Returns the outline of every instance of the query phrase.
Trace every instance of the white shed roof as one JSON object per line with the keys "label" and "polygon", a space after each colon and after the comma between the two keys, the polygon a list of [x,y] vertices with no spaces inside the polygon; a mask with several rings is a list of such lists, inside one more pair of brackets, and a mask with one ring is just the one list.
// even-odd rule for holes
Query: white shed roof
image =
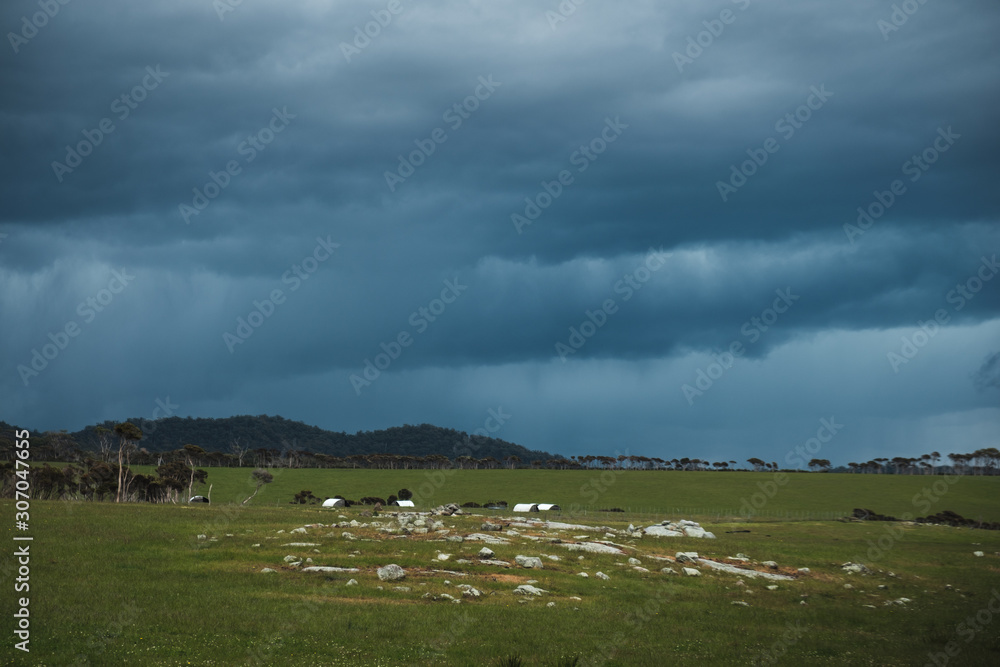
{"label": "white shed roof", "polygon": [[413,500],[398,500],[393,503],[400,507],[415,507]]}
{"label": "white shed roof", "polygon": [[344,499],[340,498],[329,498],[323,502],[323,507],[344,507],[345,503]]}
{"label": "white shed roof", "polygon": [[514,512],[525,512],[538,511],[539,507],[536,503],[521,503],[515,505],[513,509]]}
{"label": "white shed roof", "polygon": [[540,511],[557,510],[562,509],[556,504],[538,504],[538,508]]}

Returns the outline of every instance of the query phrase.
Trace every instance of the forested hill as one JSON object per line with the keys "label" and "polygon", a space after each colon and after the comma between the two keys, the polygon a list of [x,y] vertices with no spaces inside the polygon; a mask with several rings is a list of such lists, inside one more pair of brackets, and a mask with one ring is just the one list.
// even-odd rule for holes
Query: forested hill
{"label": "forested hill", "polygon": [[[526,463],[535,460],[545,461],[556,457],[546,452],[529,450],[519,445],[498,439],[480,436],[470,436],[464,432],[428,424],[408,425],[375,431],[365,431],[352,434],[330,431],[280,417],[281,416],[237,416],[226,418],[190,418],[170,417],[157,420],[128,419],[143,431],[144,435],[138,446],[152,452],[175,451],[187,444],[197,445],[207,452],[231,452],[234,443],[251,451],[263,449],[280,451],[289,448],[343,458],[353,455],[388,454],[418,457],[438,455],[453,459],[463,454],[480,460],[491,456],[499,461],[514,455]],[[98,450],[95,428],[100,425],[112,431],[116,422],[109,421],[71,434],[81,449]]]}

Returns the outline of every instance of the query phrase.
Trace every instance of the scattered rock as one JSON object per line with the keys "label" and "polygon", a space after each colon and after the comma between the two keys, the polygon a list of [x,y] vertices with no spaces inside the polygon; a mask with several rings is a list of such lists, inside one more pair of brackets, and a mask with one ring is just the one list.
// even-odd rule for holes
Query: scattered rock
{"label": "scattered rock", "polygon": [[749,607],[750,605],[744,601],[732,601],[731,604],[732,605],[736,606]]}
{"label": "scattered rock", "polygon": [[855,573],[860,574],[868,574],[870,571],[864,564],[848,562],[841,566],[842,570],[848,573],[853,574]]}
{"label": "scattered rock", "polygon": [[632,557],[634,558],[629,558],[627,562],[631,566],[638,566],[642,564],[640,560],[636,558]]}
{"label": "scattered rock", "polygon": [[405,572],[402,567],[396,564],[391,564],[377,569],[377,575],[381,581],[395,581],[405,578]]}
{"label": "scattered rock", "polygon": [[357,586],[358,584],[357,580],[352,578],[344,585],[347,586]]}
{"label": "scattered rock", "polygon": [[442,561],[447,561],[451,556],[451,554],[447,553],[439,553],[437,556],[437,560]]}
{"label": "scattered rock", "polygon": [[307,532],[306,528],[302,527],[301,527],[288,531],[292,534],[306,534]]}
{"label": "scattered rock", "polygon": [[665,567],[661,569],[661,573],[667,575],[676,575],[677,573],[676,571],[671,568],[667,567]]}
{"label": "scattered rock", "polygon": [[548,591],[541,589],[529,584],[523,584],[514,589],[514,594],[540,596]]}
{"label": "scattered rock", "polygon": [[302,569],[303,572],[315,572],[338,573],[358,573],[360,568],[348,568],[325,566],[310,566]]}
{"label": "scattered rock", "polygon": [[269,568],[264,568],[259,572],[264,573],[275,573],[276,571],[275,569]]}
{"label": "scattered rock", "polygon": [[595,575],[596,578],[603,580],[610,580],[610,577],[604,573],[599,571]]}
{"label": "scattered rock", "polygon": [[593,553],[621,555],[625,555],[624,551],[616,545],[600,542],[581,542],[579,543],[563,543],[562,546],[572,551],[583,551]]}
{"label": "scattered rock", "polygon": [[778,569],[778,564],[774,561],[765,561],[761,563],[762,566],[767,567],[771,569]]}
{"label": "scattered rock", "polygon": [[676,562],[681,563],[695,563],[699,560],[699,556],[697,552],[677,552],[675,555]]}
{"label": "scattered rock", "polygon": [[483,547],[478,553],[479,558],[487,559],[495,557],[495,552],[487,547]]}
{"label": "scattered rock", "polygon": [[466,540],[484,542],[488,544],[498,544],[502,545],[507,544],[511,544],[509,540],[503,537],[481,533],[474,533],[465,537]]}
{"label": "scattered rock", "polygon": [[772,591],[778,590],[780,588],[776,585],[773,584],[771,585],[766,586],[766,589]]}
{"label": "scattered rock", "polygon": [[701,576],[701,572],[695,568],[685,567],[681,569],[685,575],[695,577]]}
{"label": "scattered rock", "polygon": [[555,602],[551,602],[551,601],[546,604],[546,607],[552,608],[556,606]]}
{"label": "scattered rock", "polygon": [[283,560],[284,562],[289,563],[296,562],[302,560],[298,557],[293,555],[286,555]]}
{"label": "scattered rock", "polygon": [[977,551],[979,550],[975,551],[974,550],[973,555],[976,557],[984,557],[984,555],[985,555],[983,551]]}
{"label": "scattered rock", "polygon": [[585,578],[589,578],[589,577],[588,573],[584,572],[580,572],[576,575]]}
{"label": "scattered rock", "polygon": [[531,569],[543,569],[543,564],[540,558],[536,557],[529,557],[521,555],[515,556],[515,563],[520,566]]}

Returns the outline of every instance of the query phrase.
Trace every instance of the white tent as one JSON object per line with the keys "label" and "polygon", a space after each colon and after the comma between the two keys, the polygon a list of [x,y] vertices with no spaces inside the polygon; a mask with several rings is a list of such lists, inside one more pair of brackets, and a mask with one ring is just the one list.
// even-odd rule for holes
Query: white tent
{"label": "white tent", "polygon": [[413,500],[396,500],[390,504],[401,507],[415,507]]}
{"label": "white tent", "polygon": [[538,510],[543,511],[558,510],[562,509],[556,504],[538,504]]}
{"label": "white tent", "polygon": [[345,507],[345,503],[344,499],[340,498],[329,498],[324,501],[322,506],[327,508],[338,507]]}
{"label": "white tent", "polygon": [[540,510],[538,504],[530,503],[522,503],[520,504],[516,504],[513,509],[514,512],[536,512]]}

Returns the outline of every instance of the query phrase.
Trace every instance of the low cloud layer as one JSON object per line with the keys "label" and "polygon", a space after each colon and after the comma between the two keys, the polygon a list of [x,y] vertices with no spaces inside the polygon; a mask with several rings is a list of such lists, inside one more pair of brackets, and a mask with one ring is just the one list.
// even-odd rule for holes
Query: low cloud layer
{"label": "low cloud layer", "polygon": [[499,405],[512,416],[499,437],[566,455],[622,451],[653,456],[776,460],[815,432],[819,419],[834,417],[845,425],[823,456],[835,461],[995,446],[1000,419],[997,356],[1000,321],[997,134],[999,10],[993,2],[929,3],[902,15],[888,2],[791,7],[751,0],[634,5],[534,3],[215,3],[65,4],[42,22],[37,2],[7,2],[0,13],[9,48],[0,56],[3,89],[0,180],[1,419],[43,429],[76,429],[97,420],[149,415],[168,395],[180,415],[276,414],[346,432],[423,421],[472,431]]}

